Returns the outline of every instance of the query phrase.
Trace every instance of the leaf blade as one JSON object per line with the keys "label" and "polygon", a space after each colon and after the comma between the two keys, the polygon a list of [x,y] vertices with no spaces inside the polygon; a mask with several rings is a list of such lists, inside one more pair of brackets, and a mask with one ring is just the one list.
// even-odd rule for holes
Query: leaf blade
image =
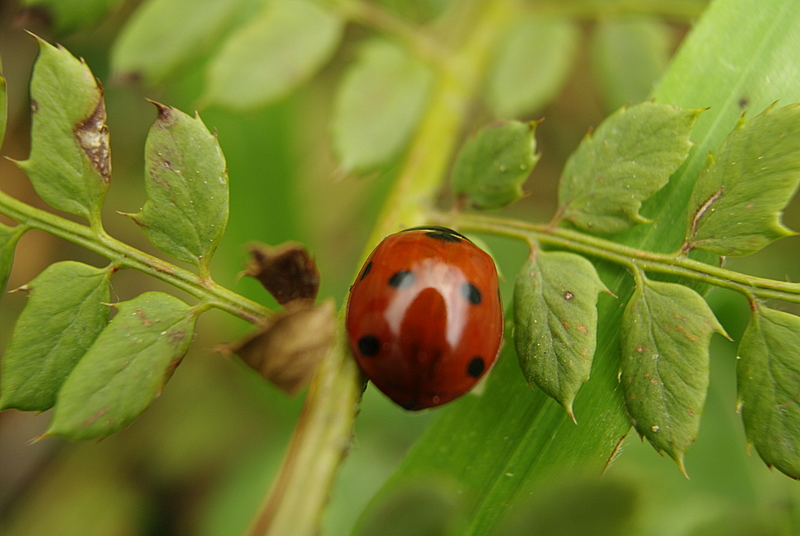
{"label": "leaf blade", "polygon": [[771,106],[750,121],[742,121],[726,140],[711,163],[698,180],[692,194],[687,242],[690,246],[725,256],[739,256],[752,254],[775,240],[795,233],[780,223],[782,210],[797,190],[800,180],[800,107],[794,105],[776,109]]}
{"label": "leaf blade", "polygon": [[517,274],[514,291],[515,346],[522,370],[529,384],[534,384],[562,405],[573,419],[573,402],[579,388],[588,380],[595,351],[597,328],[597,311],[596,306],[598,293],[607,289],[600,279],[593,265],[583,257],[572,253],[535,251]]}
{"label": "leaf blade", "polygon": [[432,74],[428,67],[409,55],[399,45],[383,40],[373,40],[364,45],[357,60],[343,77],[337,90],[332,128],[334,147],[339,157],[342,168],[348,171],[368,170],[384,162],[396,154],[409,138],[423,111],[432,82]]}
{"label": "leaf blade", "polygon": [[764,462],[793,478],[800,479],[800,409],[797,396],[800,376],[800,320],[797,316],[758,305],[752,313],[751,320],[741,339],[737,364],[737,377],[739,405],[748,442],[754,446]]}
{"label": "leaf blade", "polygon": [[568,158],[559,187],[558,200],[562,217],[582,229],[596,233],[608,233],[622,231],[635,224],[648,222],[639,213],[642,202],[662,188],[688,155],[691,147],[689,137],[699,111],[695,110],[684,110],[665,104],[646,102],[619,110],[604,120],[595,132],[585,138],[574,153]]}
{"label": "leaf blade", "polygon": [[48,267],[27,286],[32,289],[28,303],[19,317],[3,361],[1,408],[14,408],[30,411],[45,411],[54,405],[58,391],[65,380],[108,322],[108,306],[110,270],[96,268],[72,261],[64,261]]}
{"label": "leaf blade", "polygon": [[453,172],[453,189],[455,194],[469,201],[472,206],[482,209],[497,209],[512,203],[523,196],[522,185],[539,159],[536,153],[536,144],[535,133],[537,124],[514,121],[501,121],[484,127],[466,142],[457,156]]}
{"label": "leaf blade", "polygon": [[111,173],[110,150],[103,91],[85,63],[75,58],[63,48],[53,46],[38,38],[39,52],[31,80],[31,94],[33,113],[30,157],[16,164],[29,176],[36,191],[47,203],[56,208],[85,218],[94,223],[99,221],[101,207],[107,191]]}
{"label": "leaf blade", "polygon": [[[144,3],[136,10],[122,29],[111,50],[111,75],[118,80],[143,79],[146,84],[156,84],[163,81],[179,68],[187,64],[207,51],[231,24],[243,2],[239,0],[196,0],[190,3],[179,0],[151,0]],[[180,21],[180,31],[175,31],[176,21]]]}
{"label": "leaf blade", "polygon": [[229,213],[229,198],[227,166],[216,136],[209,132],[198,115],[193,118],[174,108],[158,105],[158,118],[150,130],[146,143],[145,152],[147,177],[146,188],[148,198],[141,212],[132,216],[150,241],[162,251],[176,258],[196,265],[205,270],[225,231]]}
{"label": "leaf blade", "polygon": [[508,31],[505,40],[500,44],[489,77],[486,97],[496,116],[503,118],[509,118],[533,111],[547,104],[556,94],[565,81],[573,62],[577,49],[579,33],[574,23],[567,19],[547,18],[536,15],[530,15],[515,23]]}
{"label": "leaf blade", "polygon": [[160,292],[147,292],[129,301],[117,304],[118,312],[70,374],[59,393],[52,422],[46,434],[81,439],[105,437],[127,426],[140,415],[158,394],[186,352],[193,336],[197,311],[176,298]]}
{"label": "leaf blade", "polygon": [[715,331],[724,334],[723,329],[703,298],[694,291],[682,285],[648,280],[643,277],[642,284],[636,288],[623,314],[620,339],[621,348],[620,377],[628,409],[635,428],[644,437],[660,452],[666,452],[684,472],[683,458],[690,445],[696,438],[709,381],[709,344],[711,336]]}
{"label": "leaf blade", "polygon": [[206,72],[207,80],[206,100],[235,110],[245,110],[265,105],[282,97],[292,89],[312,76],[330,57],[341,39],[344,24],[339,16],[308,0],[283,0],[279,2],[273,2],[250,22],[236,31],[209,64]]}

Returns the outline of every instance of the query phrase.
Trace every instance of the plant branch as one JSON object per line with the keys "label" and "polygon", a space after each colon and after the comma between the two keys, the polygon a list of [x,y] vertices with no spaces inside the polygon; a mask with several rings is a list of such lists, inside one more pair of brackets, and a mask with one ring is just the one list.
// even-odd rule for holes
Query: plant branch
{"label": "plant branch", "polygon": [[221,286],[208,278],[147,254],[115,239],[106,233],[101,227],[96,225],[97,229],[72,221],[26,204],[0,191],[0,212],[15,220],[28,228],[38,229],[82,246],[109,259],[121,268],[132,268],[156,278],[184,291],[213,307],[218,308],[255,324],[260,323],[274,316],[273,312],[263,306]]}
{"label": "plant branch", "polygon": [[726,288],[763,299],[776,299],[800,304],[800,284],[755,277],[697,261],[688,257],[648,252],[576,231],[517,220],[474,214],[440,214],[439,218],[445,223],[455,225],[460,229],[494,234],[538,242],[627,266],[633,265],[646,272],[656,272],[690,279],[712,285]]}

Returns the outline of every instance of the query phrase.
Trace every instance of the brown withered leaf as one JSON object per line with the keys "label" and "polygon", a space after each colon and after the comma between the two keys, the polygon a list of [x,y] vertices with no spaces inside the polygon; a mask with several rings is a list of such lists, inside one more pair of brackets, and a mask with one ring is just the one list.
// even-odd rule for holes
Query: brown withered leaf
{"label": "brown withered leaf", "polygon": [[265,288],[281,305],[285,306],[289,303],[298,300],[313,302],[317,295],[319,287],[320,276],[314,261],[302,245],[292,242],[288,242],[274,247],[260,244],[254,244],[250,246],[251,257],[244,274],[258,279]]}
{"label": "brown withered leaf", "polygon": [[324,356],[332,343],[336,323],[334,301],[329,299],[319,304],[300,306],[280,316],[273,322],[238,342],[218,347],[222,353],[235,353],[249,366],[258,372],[263,377],[292,396],[309,381],[318,364]]}

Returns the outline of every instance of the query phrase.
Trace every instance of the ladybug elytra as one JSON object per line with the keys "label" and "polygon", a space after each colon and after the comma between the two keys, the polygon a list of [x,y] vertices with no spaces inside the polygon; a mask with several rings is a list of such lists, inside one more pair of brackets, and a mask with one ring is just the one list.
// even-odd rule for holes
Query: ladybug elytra
{"label": "ladybug elytra", "polygon": [[503,336],[503,314],[495,265],[491,257],[462,235],[445,227],[426,227],[409,229],[386,237],[369,256],[352,287],[347,310],[346,327],[351,348],[360,367],[369,380],[392,400],[406,409],[419,410],[444,404],[466,393],[485,375],[495,362]]}

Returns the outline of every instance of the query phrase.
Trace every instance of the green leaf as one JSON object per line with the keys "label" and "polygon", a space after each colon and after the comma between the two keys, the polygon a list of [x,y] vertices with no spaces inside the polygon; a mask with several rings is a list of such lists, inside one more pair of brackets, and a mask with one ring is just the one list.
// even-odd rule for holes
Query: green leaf
{"label": "green leaf", "polygon": [[487,91],[487,100],[498,117],[514,117],[543,107],[556,95],[565,81],[574,60],[580,34],[576,25],[567,19],[545,18],[538,15],[529,15],[518,21],[509,29],[507,35],[498,48],[492,70],[489,75]]}
{"label": "green leaf", "polygon": [[93,27],[104,16],[119,4],[122,0],[24,0],[23,5],[45,10],[49,14],[54,26],[58,33],[68,33]]}
{"label": "green leaf", "polygon": [[432,74],[426,65],[408,55],[399,45],[383,40],[373,40],[364,45],[358,58],[345,75],[337,92],[332,129],[334,146],[344,169],[348,171],[369,169],[381,164],[396,154],[410,137],[425,107],[432,82]]}
{"label": "green leaf", "polygon": [[800,105],[779,108],[771,107],[749,121],[742,121],[726,140],[696,184],[691,199],[688,245],[724,256],[747,255],[755,252],[777,239],[794,233],[780,222],[783,207],[788,204],[800,184]]}
{"label": "green leaf", "polygon": [[47,434],[65,436],[74,439],[102,438],[124,428],[139,416],[159,393],[185,354],[192,340],[198,311],[172,296],[158,292],[148,292],[128,301],[117,304],[117,313],[69,376],[58,395],[53,420]]}
{"label": "green leaf", "polygon": [[533,255],[522,267],[516,277],[514,292],[514,341],[521,368],[528,382],[537,386],[561,404],[574,420],[572,405],[579,388],[588,380],[595,350],[597,331],[597,311],[596,306],[598,293],[607,289],[600,279],[593,265],[583,257],[572,253],[535,251]]}
{"label": "green leaf", "polygon": [[580,34],[576,25],[570,20],[557,18],[543,17],[537,14],[524,17],[513,25],[499,47],[489,77],[486,97],[495,114],[500,117],[513,117],[534,111],[544,106],[553,99],[564,84],[575,57]]}
{"label": "green leaf", "polygon": [[465,143],[455,161],[453,175],[453,189],[456,194],[467,198],[471,205],[483,209],[495,209],[508,205],[523,196],[522,185],[539,159],[535,152],[536,146],[535,134],[537,123],[526,123],[515,121],[502,121],[482,128],[476,135]]}
{"label": "green leaf", "polygon": [[646,102],[619,110],[604,120],[594,133],[587,135],[566,163],[559,189],[559,202],[562,217],[582,229],[596,233],[609,233],[622,231],[634,224],[648,222],[639,213],[642,202],[662,188],[687,156],[691,147],[689,136],[699,111],[695,110],[684,110],[665,104]]}
{"label": "green leaf", "polygon": [[690,445],[696,439],[709,381],[709,342],[713,332],[725,333],[703,298],[693,290],[680,284],[651,281],[641,276],[642,280],[625,308],[620,331],[621,356],[620,377],[628,410],[636,430],[660,452],[665,452],[676,461],[684,473],[683,457]]}
{"label": "green leaf", "polygon": [[592,47],[592,63],[604,94],[607,109],[614,110],[629,103],[643,101],[649,96],[667,64],[671,53],[672,37],[671,29],[665,22],[647,17],[632,17],[622,19],[600,20],[594,28]]}
{"label": "green leaf", "polygon": [[332,12],[309,0],[281,0],[268,3],[267,8],[232,35],[208,66],[206,100],[232,109],[243,110],[265,105],[283,96],[295,87],[309,78],[331,57],[341,39],[344,24],[342,19]]}
{"label": "green leaf", "polygon": [[108,129],[105,124],[106,114],[102,90],[85,63],[77,59],[62,47],[55,47],[37,38],[39,45],[39,55],[35,65],[31,81],[31,103],[33,114],[30,158],[17,163],[29,177],[38,194],[50,205],[61,210],[84,217],[94,223],[99,221],[101,205],[107,192],[111,169]]}
{"label": "green leaf", "polygon": [[148,84],[157,84],[173,74],[179,68],[204,55],[215,43],[232,22],[245,0],[194,0],[190,2],[183,0],[146,0],[136,10],[121,31],[111,50],[111,70],[115,79],[142,79]]}
{"label": "green leaf", "polygon": [[800,479],[800,402],[797,397],[800,390],[800,320],[797,316],[758,305],[753,312],[750,322],[741,339],[737,367],[739,405],[748,441],[755,446],[764,462],[793,478]]}
{"label": "green leaf", "polygon": [[206,268],[225,230],[229,211],[229,194],[226,162],[215,134],[211,134],[198,116],[192,117],[176,109],[157,104],[158,116],[147,137],[145,152],[147,178],[146,189],[148,198],[141,212],[132,216],[152,243],[162,251],[178,259]]}
{"label": "green leaf", "polygon": [[0,223],[0,294],[5,288],[13,263],[15,248],[18,241],[27,229],[27,227],[22,225],[11,227]]}
{"label": "green leaf", "polygon": [[44,411],[53,406],[58,392],[65,380],[108,322],[108,307],[110,270],[96,268],[77,262],[65,261],[51,265],[24,288],[30,289],[30,297],[18,320],[3,361],[1,409],[14,408],[32,411]]}

